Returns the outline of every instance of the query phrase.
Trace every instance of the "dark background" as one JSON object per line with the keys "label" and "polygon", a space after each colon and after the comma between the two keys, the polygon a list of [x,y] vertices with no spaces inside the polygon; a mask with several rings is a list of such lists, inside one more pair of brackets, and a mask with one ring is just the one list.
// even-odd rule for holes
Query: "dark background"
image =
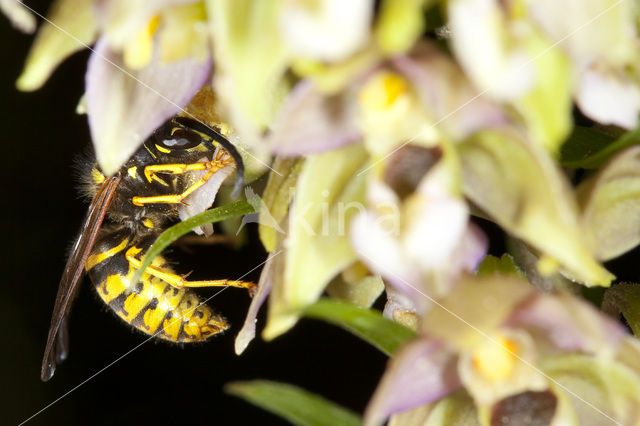
{"label": "dark background", "polygon": [[[91,284],[85,281],[73,311],[70,323],[70,356],[59,368],[51,382],[43,383],[39,379],[40,366],[54,301],[67,252],[84,216],[87,205],[78,195],[73,161],[90,143],[86,117],[75,115],[75,107],[83,92],[84,76],[88,52],[78,53],[63,63],[42,89],[33,93],[17,92],[15,85],[33,37],[14,30],[3,16],[0,20],[0,50],[3,54],[0,82],[2,175],[2,259],[0,303],[0,424],[18,424],[61,397],[61,399],[29,421],[28,425],[81,424],[165,424],[201,421],[209,424],[287,424],[284,420],[222,392],[223,385],[231,381],[264,378],[297,384],[359,412],[363,410],[385,366],[386,358],[374,348],[341,330],[320,322],[304,320],[289,333],[268,344],[257,338],[239,358],[233,352],[233,342],[251,300],[243,290],[229,289],[212,299],[210,305],[233,323],[230,331],[203,344],[178,346],[152,340],[128,354],[99,374],[91,377],[147,339],[113,315],[95,294]],[[174,248],[173,259],[180,258],[181,273],[195,268],[194,278],[236,278],[263,262],[266,255],[257,243],[236,251],[226,246],[197,246],[192,256]],[[48,9],[48,1],[29,1],[29,5],[42,14]],[[259,270],[246,277],[255,282],[259,276]],[[260,315],[259,330],[265,324]],[[203,297],[215,293],[202,291]]]}

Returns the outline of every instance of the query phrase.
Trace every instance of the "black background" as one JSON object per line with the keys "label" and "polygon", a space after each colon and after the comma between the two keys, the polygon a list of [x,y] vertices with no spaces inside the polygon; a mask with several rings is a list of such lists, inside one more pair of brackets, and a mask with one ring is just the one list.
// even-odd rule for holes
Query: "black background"
{"label": "black background", "polygon": [[[14,87],[33,37],[14,30],[5,18],[0,18],[0,49],[2,56],[0,95],[2,109],[0,133],[2,204],[2,258],[0,302],[0,424],[18,424],[59,399],[27,423],[31,425],[75,424],[171,424],[197,421],[209,424],[286,424],[283,420],[223,392],[223,384],[233,381],[264,378],[297,384],[359,412],[363,410],[385,366],[386,358],[374,348],[341,330],[319,322],[304,320],[289,333],[267,344],[257,337],[240,358],[233,353],[233,340],[243,321],[250,299],[243,290],[229,289],[214,297],[210,304],[233,323],[230,331],[203,344],[180,347],[152,340],[131,351],[147,338],[114,316],[96,296],[89,282],[84,283],[70,320],[71,354],[50,382],[42,383],[39,378],[40,364],[58,284],[68,248],[82,221],[87,205],[78,195],[73,160],[90,144],[86,117],[75,115],[75,107],[83,91],[87,52],[78,53],[63,63],[42,89],[33,93],[19,93]],[[173,257],[181,259],[182,273],[195,268],[193,278],[236,278],[265,261],[265,254],[257,243],[237,251],[223,246],[198,246],[193,256],[173,249]],[[46,13],[48,1],[27,2],[40,13]],[[256,281],[260,274],[258,269],[246,278]],[[259,331],[265,322],[260,315]],[[205,297],[216,292],[202,292]]]}

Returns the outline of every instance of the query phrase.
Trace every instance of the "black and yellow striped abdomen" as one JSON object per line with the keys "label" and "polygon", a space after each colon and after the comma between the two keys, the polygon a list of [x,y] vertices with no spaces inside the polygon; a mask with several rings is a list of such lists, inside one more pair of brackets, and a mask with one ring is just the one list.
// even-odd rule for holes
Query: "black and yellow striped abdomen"
{"label": "black and yellow striped abdomen", "polygon": [[[101,299],[122,319],[146,334],[154,335],[163,339],[176,342],[189,342],[202,341],[228,328],[227,320],[213,313],[210,307],[204,304],[193,290],[175,287],[163,280],[146,273],[142,277],[137,283],[130,283],[135,271],[125,255],[131,247],[140,246],[140,241],[131,241],[131,235],[123,229],[115,232],[101,232],[91,254],[86,263],[86,269]],[[173,272],[162,257],[158,255],[151,265]],[[147,247],[141,247],[146,251]]]}

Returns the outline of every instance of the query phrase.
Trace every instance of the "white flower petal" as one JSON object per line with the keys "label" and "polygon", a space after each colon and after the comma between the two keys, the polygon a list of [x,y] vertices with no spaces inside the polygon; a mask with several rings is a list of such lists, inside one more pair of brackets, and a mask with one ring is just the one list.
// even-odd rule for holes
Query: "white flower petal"
{"label": "white flower petal", "polygon": [[346,2],[339,0],[320,0],[311,2],[286,1],[283,7],[280,22],[281,33],[283,38],[293,53],[299,56],[320,60],[335,61],[341,60],[354,53],[365,45],[369,37],[374,8],[372,0],[350,0]]}
{"label": "white flower petal", "polygon": [[274,250],[274,252],[270,253],[262,271],[258,285],[257,292],[253,297],[244,323],[242,328],[238,334],[235,341],[235,352],[238,356],[244,351],[251,341],[255,338],[257,315],[262,305],[271,291],[273,280],[274,268],[278,266],[274,264],[274,258],[281,253],[281,246],[278,250]]}
{"label": "white flower petal", "polygon": [[87,111],[91,133],[99,165],[108,176],[114,174],[149,135],[166,120],[180,111],[204,84],[209,75],[210,61],[201,62],[189,59],[160,65],[155,58],[150,65],[136,72],[132,72],[125,69],[120,55],[109,48],[104,37],[97,42],[89,61],[86,77],[86,89]]}
{"label": "white flower petal", "polygon": [[406,254],[410,259],[419,264],[424,269],[442,269],[446,267],[453,256],[455,248],[457,248],[467,226],[468,212],[465,203],[452,197],[432,199],[416,194],[409,202],[411,207],[408,212],[407,226],[403,233],[402,244]]}
{"label": "white flower petal", "polygon": [[491,96],[497,99],[506,101],[515,99],[524,94],[532,88],[534,83],[534,65],[530,56],[523,50],[511,48],[514,39],[509,39],[510,33],[505,17],[500,8],[499,2],[492,0],[454,0],[449,3],[449,25],[452,34],[451,39],[452,45],[458,59],[470,78],[474,81],[478,89],[486,92]]}
{"label": "white flower petal", "polygon": [[0,0],[0,10],[11,22],[14,27],[25,33],[34,33],[36,26],[36,19],[32,12],[27,8],[19,0]]}
{"label": "white flower petal", "polygon": [[[214,173],[203,186],[199,188],[185,199],[185,204],[181,204],[178,208],[179,216],[182,221],[201,213],[213,205],[216,196],[224,180],[232,174],[235,169],[235,162]],[[213,225],[210,223],[194,229],[197,234],[211,235],[213,232]],[[194,179],[198,179],[207,172],[203,171],[194,175]],[[213,158],[217,158],[217,149]]]}
{"label": "white flower petal", "polygon": [[640,111],[640,88],[629,79],[612,73],[601,72],[595,69],[589,69],[584,72],[581,78],[576,100],[583,113],[594,120],[604,124],[614,124],[629,129],[635,128],[638,124],[638,115]]}

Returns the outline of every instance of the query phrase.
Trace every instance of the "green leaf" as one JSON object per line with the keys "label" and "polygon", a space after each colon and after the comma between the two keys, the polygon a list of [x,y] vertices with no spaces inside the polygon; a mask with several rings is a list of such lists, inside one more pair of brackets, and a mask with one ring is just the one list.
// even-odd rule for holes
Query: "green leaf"
{"label": "green leaf", "polygon": [[599,131],[596,129],[577,125],[573,128],[572,132],[564,143],[561,148],[559,161],[562,166],[573,168],[584,168],[582,164],[592,156],[605,148],[613,142],[615,138]]}
{"label": "green leaf", "polygon": [[317,300],[331,280],[357,259],[348,237],[349,219],[363,208],[365,199],[365,181],[368,174],[359,172],[368,164],[368,154],[360,143],[340,149],[308,156],[298,177],[293,205],[290,215],[283,274],[279,279],[275,278],[271,295],[267,323],[263,333],[263,339],[270,340],[285,332],[296,323],[300,311]]}
{"label": "green leaf", "polygon": [[361,425],[361,420],[356,414],[327,400],[322,397],[292,385],[263,380],[254,380],[256,381],[228,383],[225,387],[225,391],[286,419],[295,425],[302,426],[332,426],[336,425],[347,426]]}
{"label": "green leaf", "polygon": [[320,319],[336,325],[352,333],[373,345],[389,356],[393,354],[401,345],[416,337],[416,332],[396,322],[382,316],[379,311],[361,308],[355,305],[329,299],[321,299],[304,310],[304,315],[309,318]]}
{"label": "green leaf", "polygon": [[616,317],[621,313],[635,336],[640,336],[640,284],[620,283],[608,289],[605,293],[602,305],[602,309]]}
{"label": "green leaf", "polygon": [[576,191],[583,207],[583,220],[585,232],[593,238],[597,258],[601,260],[608,260],[616,257],[640,244],[640,146],[636,146],[627,149],[615,157],[596,175],[582,182]]}
{"label": "green leaf", "polygon": [[132,279],[134,283],[139,281],[146,268],[150,265],[154,258],[175,241],[182,236],[188,233],[193,229],[208,223],[213,223],[225,220],[233,217],[255,212],[254,208],[247,201],[241,201],[231,204],[211,209],[192,217],[173,226],[164,231],[156,240],[145,254],[140,268],[136,272]]}
{"label": "green leaf", "polygon": [[[479,132],[459,146],[458,151],[461,158],[465,194],[479,207],[508,232],[525,241],[544,254],[547,261],[539,266],[553,266],[551,260],[557,261],[563,270],[587,286],[608,286],[614,277],[594,259],[595,248],[584,233],[579,220],[577,207],[569,184],[549,155],[538,146],[523,139],[521,135],[506,129]],[[549,268],[545,268],[544,273],[554,272]]]}
{"label": "green leaf", "polygon": [[560,164],[564,167],[574,168],[595,169],[599,168],[620,151],[630,146],[640,143],[640,128],[635,129],[625,133],[617,139],[591,128],[576,126],[573,132],[563,146],[561,152]]}

